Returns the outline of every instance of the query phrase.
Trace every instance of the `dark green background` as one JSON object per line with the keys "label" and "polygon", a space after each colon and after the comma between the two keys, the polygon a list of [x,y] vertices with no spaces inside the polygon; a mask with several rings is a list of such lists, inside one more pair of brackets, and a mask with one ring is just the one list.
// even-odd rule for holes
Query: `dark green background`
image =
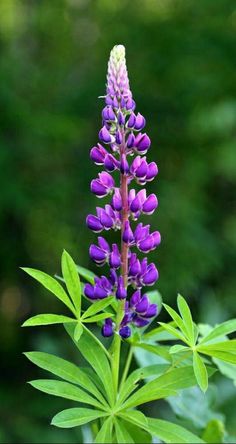
{"label": "dark green background", "polygon": [[[21,351],[37,349],[58,353],[63,356],[74,355],[65,334],[60,328],[20,329],[20,325],[25,318],[38,312],[60,312],[60,305],[21,272],[19,266],[30,266],[42,269],[53,274],[60,271],[60,254],[65,247],[81,265],[92,267],[88,258],[88,246],[95,237],[84,225],[87,212],[93,212],[97,200],[89,193],[89,183],[99,170],[90,163],[89,150],[98,140],[97,134],[101,124],[100,114],[103,104],[98,96],[104,94],[107,61],[111,47],[118,43],[126,45],[130,81],[138,110],[146,116],[148,133],[153,141],[148,159],[157,161],[160,173],[157,180],[148,185],[148,191],[158,194],[160,208],[150,219],[153,229],[159,229],[163,240],[159,250],[151,256],[161,272],[158,287],[165,301],[174,305],[177,291],[188,299],[197,321],[213,323],[235,316],[236,264],[236,212],[235,208],[236,156],[236,79],[235,75],[236,5],[232,0],[39,0],[3,0],[0,4],[0,127],[0,217],[1,231],[0,260],[1,265],[0,304],[2,378],[0,382],[1,411],[0,442],[79,442],[78,431],[62,431],[49,427],[49,417],[67,405],[65,401],[50,398],[25,385],[25,381],[43,374],[21,357]],[[233,432],[232,399],[230,395],[220,408],[228,415],[228,426]]]}

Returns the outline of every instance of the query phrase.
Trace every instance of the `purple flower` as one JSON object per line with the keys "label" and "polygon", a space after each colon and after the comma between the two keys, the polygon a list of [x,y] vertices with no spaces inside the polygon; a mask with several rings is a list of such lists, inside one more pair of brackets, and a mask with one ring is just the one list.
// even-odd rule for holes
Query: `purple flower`
{"label": "purple flower", "polygon": [[114,331],[114,326],[111,318],[107,318],[104,323],[103,327],[102,328],[102,335],[105,337],[109,337],[113,335]]}
{"label": "purple flower", "polygon": [[99,178],[91,181],[91,190],[96,196],[100,198],[105,196],[110,193],[113,189],[115,184],[113,177],[108,173],[104,171],[98,174]]}
{"label": "purple flower", "polygon": [[[102,111],[102,127],[99,133],[100,142],[107,145],[107,149],[99,143],[90,150],[90,158],[97,165],[102,165],[106,171],[102,171],[91,183],[91,191],[99,198],[111,195],[111,201],[103,207],[96,207],[96,215],[89,214],[86,220],[87,226],[96,233],[111,230],[121,230],[121,245],[114,243],[110,246],[104,237],[98,235],[98,242],[90,245],[89,254],[92,260],[99,266],[108,265],[109,271],[108,276],[95,277],[94,284],[85,284],[84,291],[85,296],[93,301],[105,298],[112,295],[116,298],[124,311],[122,320],[116,325],[110,318],[106,319],[102,328],[102,333],[104,337],[112,336],[115,331],[121,338],[126,339],[131,335],[131,324],[136,327],[142,327],[148,324],[157,313],[157,308],[155,304],[151,304],[146,294],[142,295],[142,287],[154,285],[158,278],[158,272],[154,263],[148,264],[147,258],[139,259],[137,252],[147,253],[153,250],[160,244],[161,239],[159,231],[150,232],[150,226],[135,222],[142,214],[149,215],[153,213],[159,204],[155,193],[147,195],[145,187],[137,192],[134,188],[128,189],[132,179],[142,186],[154,179],[159,171],[155,162],[148,163],[145,155],[150,148],[151,142],[147,134],[141,132],[146,124],[144,116],[134,110],[136,106],[130,88],[125,57],[125,48],[121,45],[117,45],[111,51],[108,67],[105,106]],[[128,296],[128,285],[137,289],[130,298]],[[117,184],[112,175],[114,171],[119,176]]]}

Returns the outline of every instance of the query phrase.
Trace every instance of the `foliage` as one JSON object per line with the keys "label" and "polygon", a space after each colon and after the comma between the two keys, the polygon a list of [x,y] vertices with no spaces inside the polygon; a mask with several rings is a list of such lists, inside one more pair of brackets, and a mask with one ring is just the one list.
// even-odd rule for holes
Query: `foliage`
{"label": "foliage", "polygon": [[[160,419],[150,418],[136,408],[152,401],[175,397],[179,391],[198,385],[205,392],[208,386],[208,379],[216,370],[214,363],[208,359],[216,357],[219,361],[235,363],[235,341],[226,336],[236,330],[236,320],[227,321],[212,328],[208,327],[206,335],[200,335],[199,327],[193,322],[191,312],[184,298],[179,295],[177,301],[180,315],[168,305],[163,304],[175,323],[159,322],[160,326],[146,333],[143,327],[141,334],[139,328],[128,341],[130,349],[130,357],[134,348],[147,347],[148,351],[162,358],[166,363],[141,367],[133,371],[129,372],[130,360],[127,360],[118,388],[114,378],[113,355],[113,348],[107,349],[103,344],[86,326],[87,322],[96,323],[112,314],[103,310],[112,305],[113,296],[92,304],[83,312],[83,302],[84,298],[81,288],[78,268],[68,253],[64,251],[62,257],[62,269],[64,284],[68,292],[56,281],[44,273],[29,269],[23,269],[38,281],[57,297],[63,295],[60,299],[75,315],[75,319],[56,315],[46,315],[36,316],[25,322],[23,326],[45,325],[45,316],[48,323],[61,322],[84,359],[90,367],[78,367],[72,363],[47,353],[37,352],[25,353],[26,357],[41,368],[63,379],[42,379],[30,381],[31,386],[45,393],[79,403],[79,407],[68,408],[56,414],[52,419],[51,425],[61,428],[71,428],[94,422],[99,419],[100,429],[93,442],[109,442],[128,443],[136,442],[136,433],[146,433],[167,443],[194,443],[213,442],[217,438],[221,443],[225,432],[223,424],[218,419],[212,419],[207,423],[201,438],[188,429],[180,425]],[[168,341],[182,341],[185,345],[180,344],[163,346],[155,342],[164,329],[169,333]],[[91,279],[90,274],[82,270],[83,276]],[[135,432],[129,428],[130,424],[135,426]],[[164,335],[159,341],[167,340]],[[154,338],[152,345],[149,341]],[[116,303],[115,310],[119,309]]]}

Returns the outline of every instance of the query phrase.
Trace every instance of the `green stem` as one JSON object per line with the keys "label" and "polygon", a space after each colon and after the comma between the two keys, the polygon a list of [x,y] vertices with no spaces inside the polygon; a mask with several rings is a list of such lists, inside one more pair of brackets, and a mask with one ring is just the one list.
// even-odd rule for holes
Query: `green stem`
{"label": "green stem", "polygon": [[133,356],[133,348],[131,345],[130,347],[126,361],[125,367],[123,373],[120,386],[122,386],[124,383],[127,377],[129,370],[130,366]]}
{"label": "green stem", "polygon": [[[115,334],[111,348],[111,365],[113,380],[115,394],[117,394],[119,382],[119,374],[120,360],[121,338],[118,332],[118,330]],[[119,326],[124,314],[124,307],[125,301],[119,301],[119,305],[118,307],[116,321],[116,325]]]}

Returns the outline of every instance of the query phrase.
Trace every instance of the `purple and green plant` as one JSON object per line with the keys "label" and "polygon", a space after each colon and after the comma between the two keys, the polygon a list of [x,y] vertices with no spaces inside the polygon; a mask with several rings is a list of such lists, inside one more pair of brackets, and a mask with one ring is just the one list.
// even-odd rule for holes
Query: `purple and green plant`
{"label": "purple and green plant", "polygon": [[[145,287],[153,286],[158,281],[158,271],[154,263],[149,263],[146,254],[156,249],[161,241],[160,233],[141,222],[143,215],[151,215],[159,205],[155,193],[148,194],[144,186],[156,177],[158,170],[155,162],[148,162],[146,156],[151,144],[149,136],[143,131],[146,124],[145,118],[138,112],[130,89],[125,57],[125,47],[117,44],[111,51],[108,67],[105,107],[102,111],[102,127],[99,133],[100,142],[91,149],[90,156],[93,162],[104,169],[91,183],[91,191],[99,198],[111,198],[104,207],[96,206],[96,214],[88,215],[86,221],[88,228],[99,235],[96,243],[90,245],[89,255],[98,266],[107,269],[101,277],[76,264],[65,250],[62,255],[62,276],[52,277],[40,271],[28,268],[22,268],[59,299],[73,315],[40,314],[29,319],[22,326],[36,326],[54,324],[63,324],[67,333],[90,368],[82,367],[50,354],[38,351],[25,353],[29,360],[61,379],[43,379],[29,382],[32,386],[46,393],[65,398],[79,403],[79,407],[68,408],[56,414],[51,421],[54,426],[67,428],[96,423],[98,432],[92,437],[95,443],[136,443],[141,435],[146,443],[156,438],[167,443],[203,443],[208,432],[202,430],[202,437],[170,421],[148,417],[137,408],[146,403],[175,396],[184,389],[198,385],[204,393],[207,389],[209,377],[218,369],[222,372],[222,362],[233,367],[236,363],[236,352],[235,341],[226,336],[236,330],[236,319],[230,320],[214,327],[203,328],[194,323],[187,302],[179,295],[177,301],[179,313],[162,302],[158,290],[144,291]],[[157,363],[148,362],[142,367],[138,366],[138,355],[142,350],[157,358]],[[156,322],[156,318],[163,305],[172,319],[170,323]],[[104,233],[109,230],[116,230],[118,240],[110,246]],[[136,363],[136,370],[130,371],[131,363]],[[124,365],[120,358],[127,352]],[[100,331],[94,329],[94,324],[99,326]]]}

